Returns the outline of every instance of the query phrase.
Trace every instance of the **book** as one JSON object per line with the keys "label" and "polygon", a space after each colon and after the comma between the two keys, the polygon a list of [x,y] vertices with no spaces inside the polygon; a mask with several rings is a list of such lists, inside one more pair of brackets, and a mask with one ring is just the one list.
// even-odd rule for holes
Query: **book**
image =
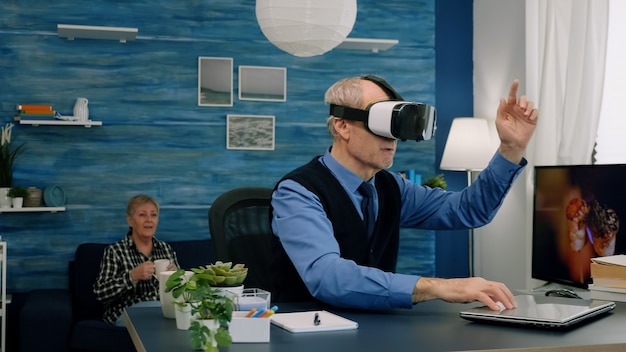
{"label": "book", "polygon": [[615,278],[601,277],[592,277],[593,284],[596,285],[605,287],[620,288],[626,288],[626,279]]}
{"label": "book", "polygon": [[612,255],[614,256],[597,257],[591,259],[590,270],[592,278],[613,278],[626,280],[626,255]]}
{"label": "book", "polygon": [[14,121],[27,120],[55,120],[55,114],[19,114],[14,116]]}
{"label": "book", "polygon": [[588,287],[590,294],[591,299],[605,300],[614,301],[626,302],[626,288],[617,288],[611,287],[599,286],[595,284],[589,284]]}
{"label": "book", "polygon": [[27,104],[19,104],[21,105],[17,105],[17,110],[24,113],[35,114],[37,114],[54,113],[51,105],[47,105]]}
{"label": "book", "polygon": [[353,330],[358,328],[358,323],[327,311],[323,310],[317,311],[309,311],[289,313],[279,313],[275,314],[270,317],[271,323],[293,333],[332,331],[343,330]]}

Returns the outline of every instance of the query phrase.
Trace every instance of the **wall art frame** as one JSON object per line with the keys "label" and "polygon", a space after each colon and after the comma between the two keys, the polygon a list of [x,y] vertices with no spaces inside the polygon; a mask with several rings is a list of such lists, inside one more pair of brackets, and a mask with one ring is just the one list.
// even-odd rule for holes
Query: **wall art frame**
{"label": "wall art frame", "polygon": [[227,136],[227,149],[244,150],[275,150],[275,116],[267,115],[249,115],[227,114],[227,126],[226,130]]}
{"label": "wall art frame", "polygon": [[287,98],[287,90],[286,83],[287,69],[283,67],[255,66],[239,66],[238,71],[238,94],[239,100],[269,101],[274,102],[285,102]]}
{"label": "wall art frame", "polygon": [[198,106],[233,106],[233,58],[217,57],[206,57],[200,56],[198,59]]}

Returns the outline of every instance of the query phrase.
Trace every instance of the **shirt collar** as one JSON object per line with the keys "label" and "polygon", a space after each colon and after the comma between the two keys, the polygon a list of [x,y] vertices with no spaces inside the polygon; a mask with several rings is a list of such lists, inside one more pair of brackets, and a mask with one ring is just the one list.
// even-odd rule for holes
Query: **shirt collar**
{"label": "shirt collar", "polygon": [[[352,193],[357,192],[358,187],[364,182],[361,178],[339,163],[330,153],[331,147],[329,147],[326,151],[324,155],[320,157],[319,161],[331,171],[331,172],[342,185],[345,189]],[[375,175],[370,180],[366,181],[374,186]]]}

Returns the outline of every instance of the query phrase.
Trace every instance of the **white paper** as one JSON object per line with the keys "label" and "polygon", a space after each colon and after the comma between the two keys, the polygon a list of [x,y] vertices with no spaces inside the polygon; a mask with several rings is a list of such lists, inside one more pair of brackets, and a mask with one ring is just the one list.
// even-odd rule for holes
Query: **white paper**
{"label": "white paper", "polygon": [[[334,331],[339,330],[353,330],[358,328],[358,323],[326,311],[322,310],[318,311],[312,311],[289,313],[279,313],[275,314],[270,317],[272,324],[276,325],[293,333],[308,332]],[[318,314],[318,316],[320,323],[316,325],[314,321],[315,314]]]}
{"label": "white paper", "polygon": [[622,254],[618,255],[608,256],[592,258],[591,260],[596,263],[601,264],[608,265],[621,266],[625,266],[626,268],[626,255]]}

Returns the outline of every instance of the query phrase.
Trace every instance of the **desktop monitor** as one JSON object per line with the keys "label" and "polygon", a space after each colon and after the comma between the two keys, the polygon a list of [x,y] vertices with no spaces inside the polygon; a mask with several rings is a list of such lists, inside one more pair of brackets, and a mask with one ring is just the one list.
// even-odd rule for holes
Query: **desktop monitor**
{"label": "desktop monitor", "polygon": [[590,260],[594,257],[618,254],[626,254],[626,233],[623,229],[626,225],[626,164],[613,165],[536,166],[535,165],[532,243],[532,261],[531,274],[532,278],[549,282],[571,286],[585,288],[592,282],[590,274]]}

